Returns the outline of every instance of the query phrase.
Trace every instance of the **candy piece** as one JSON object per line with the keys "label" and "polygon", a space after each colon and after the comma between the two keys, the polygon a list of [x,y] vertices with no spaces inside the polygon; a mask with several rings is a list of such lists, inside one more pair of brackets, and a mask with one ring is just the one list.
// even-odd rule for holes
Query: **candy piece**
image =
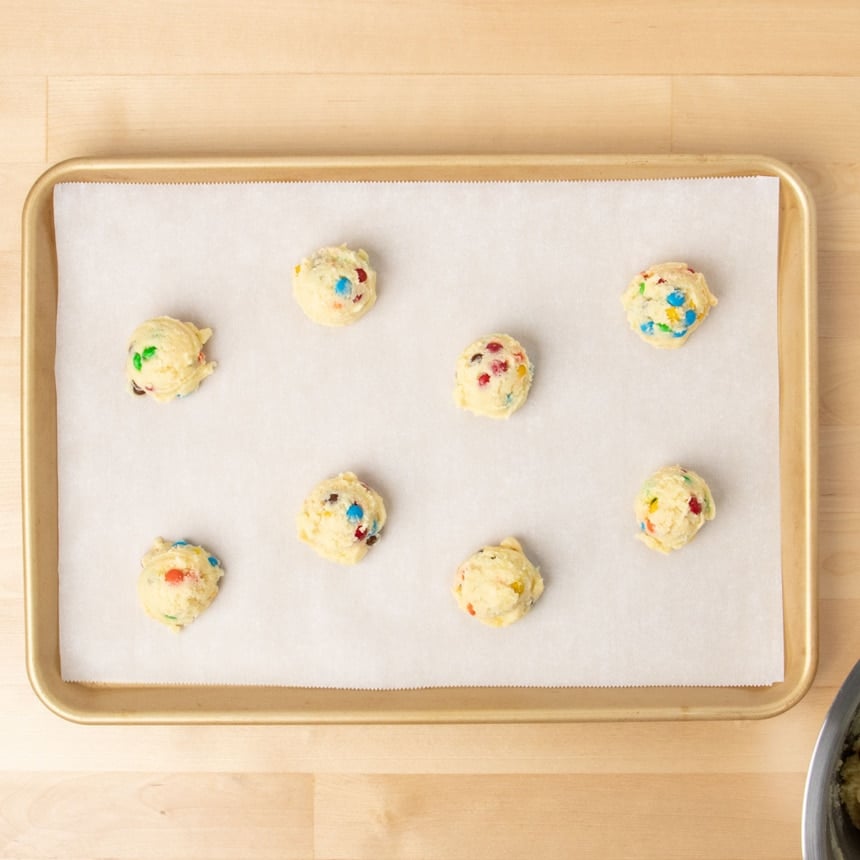
{"label": "candy piece", "polygon": [[488,626],[499,627],[506,626],[520,619],[527,614],[544,591],[544,583],[539,571],[526,557],[519,542],[509,536],[496,546],[485,546],[458,567],[455,577],[452,592],[460,608]]}
{"label": "candy piece", "polygon": [[316,323],[328,326],[344,326],[355,322],[371,309],[376,300],[376,271],[370,267],[368,254],[362,250],[355,251],[344,245],[336,247],[323,247],[295,267],[293,278],[293,292],[296,300],[306,315]]}
{"label": "candy piece", "polygon": [[383,501],[380,495],[349,471],[323,481],[307,496],[297,517],[297,529],[299,539],[310,546],[324,558],[344,564],[354,564],[363,558],[368,548],[376,543],[386,520],[386,513]]}
{"label": "candy piece", "polygon": [[647,272],[632,279],[621,298],[630,326],[644,340],[657,348],[677,348],[683,345],[695,329],[701,324],[717,301],[710,291],[703,275],[694,271],[684,263],[663,263],[653,267]]}
{"label": "candy piece", "polygon": [[177,632],[192,622],[210,605],[217,595],[223,571],[215,556],[200,547],[183,540],[171,542],[158,537],[141,561],[142,568],[137,583],[138,595],[142,608],[152,618]]}
{"label": "candy piece", "polygon": [[474,342],[461,353],[456,365],[454,398],[457,405],[478,415],[494,418],[507,418],[523,405],[527,399],[533,376],[533,368],[522,345],[509,335],[498,333]]}
{"label": "candy piece", "polygon": [[212,362],[206,363],[202,348],[212,335],[211,328],[198,329],[193,323],[180,321],[170,317],[162,316],[144,322],[135,330],[130,339],[126,369],[129,390],[136,395],[148,394],[158,402],[167,402],[194,392],[203,380],[215,370],[216,364]]}
{"label": "candy piece", "polygon": [[704,480],[694,471],[678,466],[668,466],[657,471],[645,481],[634,502],[634,511],[641,528],[636,536],[651,548],[663,553],[668,553],[681,548],[694,538],[705,522],[715,517],[715,506],[709,489]]}

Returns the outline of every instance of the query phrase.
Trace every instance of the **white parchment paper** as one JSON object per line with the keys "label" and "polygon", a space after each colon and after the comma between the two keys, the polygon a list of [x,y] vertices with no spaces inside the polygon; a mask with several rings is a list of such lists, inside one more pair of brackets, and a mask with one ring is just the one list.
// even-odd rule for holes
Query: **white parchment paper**
{"label": "white parchment paper", "polygon": [[[61,660],[64,679],[111,682],[238,683],[382,688],[446,685],[765,685],[783,679],[776,318],[778,179],[750,178],[617,182],[204,184],[200,185],[61,184],[54,193],[59,282],[57,346]],[[303,498],[316,481],[350,469],[383,493],[390,516],[381,540],[358,566],[346,568],[323,561],[296,539],[294,520]],[[126,393],[123,371],[128,336],[141,321],[164,313],[215,329],[206,354],[220,365],[194,396],[164,406]],[[665,260],[682,260],[705,273],[720,304],[682,350],[656,351],[629,331],[618,297],[636,271]],[[485,628],[458,610],[449,591],[456,566],[478,547],[515,535],[545,576],[546,592],[529,617],[505,630]],[[179,635],[146,618],[136,601],[139,560],[156,536],[199,542],[223,560],[222,591],[210,609]],[[367,249],[380,276],[378,305],[355,326],[333,330],[311,324],[291,298],[291,268],[317,246],[343,242]],[[482,334],[506,331],[523,341],[537,369],[529,402],[507,422],[481,420],[453,406],[453,365],[460,350]],[[705,475],[716,499],[717,516],[685,550],[664,558],[634,539],[633,496],[651,470],[677,462]]]}

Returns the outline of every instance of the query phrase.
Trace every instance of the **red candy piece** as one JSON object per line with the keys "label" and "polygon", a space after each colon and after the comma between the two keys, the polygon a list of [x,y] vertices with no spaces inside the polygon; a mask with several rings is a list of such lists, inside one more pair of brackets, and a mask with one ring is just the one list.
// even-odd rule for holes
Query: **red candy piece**
{"label": "red candy piece", "polygon": [[367,534],[367,530],[362,528],[360,524],[355,530],[354,535],[357,540],[363,540]]}
{"label": "red candy piece", "polygon": [[658,284],[662,284],[666,283],[666,280],[662,278],[659,278],[657,282]]}
{"label": "red candy piece", "polygon": [[486,373],[482,373],[478,378],[478,382],[479,386],[483,386],[487,385],[490,381],[490,375]]}
{"label": "red candy piece", "polygon": [[497,342],[490,342],[486,344],[486,350],[492,353],[495,353],[499,351],[503,348],[501,344]]}
{"label": "red candy piece", "polygon": [[505,360],[501,361],[497,360],[491,361],[491,370],[494,375],[500,375],[508,371],[508,362]]}
{"label": "red candy piece", "polygon": [[357,268],[356,271],[358,278],[359,282],[362,283],[366,281],[367,277],[366,271],[361,268]]}
{"label": "red candy piece", "polygon": [[696,496],[691,496],[689,503],[689,508],[691,512],[695,515],[699,515],[702,511],[702,507],[699,501]]}
{"label": "red candy piece", "polygon": [[357,303],[362,299],[363,295],[364,294],[360,293],[353,299],[353,303]]}
{"label": "red candy piece", "polygon": [[468,603],[466,608],[467,608],[468,613],[473,616],[476,614],[475,610],[472,604]]}
{"label": "red candy piece", "polygon": [[184,571],[175,568],[167,571],[165,575],[165,581],[171,584],[178,584],[182,582],[185,576]]}
{"label": "red candy piece", "polygon": [[693,268],[689,267],[687,267],[687,271],[691,273],[695,274],[696,272]]}

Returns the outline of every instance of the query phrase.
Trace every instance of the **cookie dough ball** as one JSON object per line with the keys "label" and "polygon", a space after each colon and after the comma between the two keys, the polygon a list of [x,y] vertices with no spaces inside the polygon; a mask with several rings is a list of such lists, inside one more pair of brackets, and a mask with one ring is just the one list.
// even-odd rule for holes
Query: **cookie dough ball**
{"label": "cookie dough ball", "polygon": [[704,480],[695,472],[677,465],[662,468],[649,477],[640,490],[635,500],[634,507],[640,530],[637,536],[648,546],[663,553],[667,553],[681,548],[693,539],[705,522],[715,517],[715,505],[710,491]]}
{"label": "cookie dough ball", "polygon": [[363,250],[353,251],[345,245],[337,247],[324,247],[295,267],[293,279],[294,296],[305,314],[314,322],[328,326],[343,326],[356,322],[372,308],[376,300],[376,272],[370,267],[368,254]]}
{"label": "cookie dough ball", "polygon": [[458,567],[453,588],[453,594],[460,608],[486,625],[497,627],[507,626],[523,617],[543,593],[544,585],[539,571],[526,557],[519,542],[511,537],[507,537],[497,546],[485,546]]}
{"label": "cookie dough ball", "polygon": [[138,594],[141,605],[149,616],[176,631],[191,623],[210,605],[218,593],[218,584],[223,572],[219,560],[207,550],[183,540],[172,542],[157,537],[152,547],[141,560],[142,569],[138,581]]}
{"label": "cookie dough ball", "polygon": [[457,361],[456,365],[454,398],[457,405],[477,415],[500,419],[508,418],[526,402],[535,371],[522,345],[512,337],[506,334],[497,333],[477,340],[464,350]]}
{"label": "cookie dough ball", "polygon": [[711,308],[717,304],[717,300],[711,293],[703,275],[689,267],[686,263],[670,262],[656,265],[640,273],[630,283],[621,298],[631,328],[645,341],[658,348],[670,349],[681,347],[707,316]]}
{"label": "cookie dough ball", "polygon": [[307,497],[297,518],[298,537],[324,558],[343,564],[353,564],[361,560],[370,548],[378,541],[386,519],[385,507],[381,496],[351,472],[346,472],[321,482]]}
{"label": "cookie dough ball", "polygon": [[177,397],[183,397],[195,391],[203,380],[215,370],[216,362],[207,362],[202,347],[210,339],[212,332],[210,328],[199,329],[191,322],[182,322],[167,316],[161,316],[142,323],[133,333],[130,340],[126,365],[126,374],[130,391],[137,395],[148,395],[160,402],[167,402]]}

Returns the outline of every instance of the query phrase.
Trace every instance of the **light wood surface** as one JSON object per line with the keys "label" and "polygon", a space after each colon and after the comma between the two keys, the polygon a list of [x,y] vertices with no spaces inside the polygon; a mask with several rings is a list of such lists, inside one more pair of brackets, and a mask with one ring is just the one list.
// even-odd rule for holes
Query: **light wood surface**
{"label": "light wood surface", "polygon": [[[840,683],[860,656],[860,454],[860,290],[855,283],[860,256],[860,8],[856,0],[725,2],[444,2],[215,2],[164,3],[0,0],[0,493],[0,831],[0,856],[14,858],[292,858],[338,860],[397,858],[799,858],[801,807],[806,768],[822,719]],[[818,206],[820,262],[820,663],[814,687],[793,710],[764,722],[462,726],[276,727],[81,727],[59,720],[37,702],[24,671],[18,443],[20,212],[27,189],[48,164],[76,155],[488,152],[762,152],[789,162],[809,184]]]}

